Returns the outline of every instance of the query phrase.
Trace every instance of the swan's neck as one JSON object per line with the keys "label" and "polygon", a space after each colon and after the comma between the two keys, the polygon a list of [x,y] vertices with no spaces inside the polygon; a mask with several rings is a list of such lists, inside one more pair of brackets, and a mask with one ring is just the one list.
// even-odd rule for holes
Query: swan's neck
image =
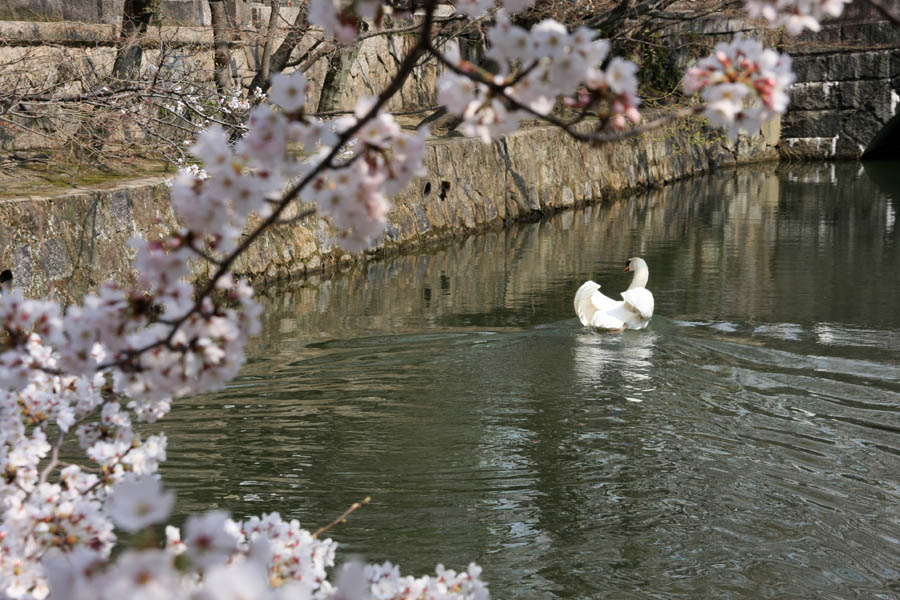
{"label": "swan's neck", "polygon": [[649,270],[645,268],[639,268],[634,270],[634,274],[633,279],[628,289],[641,288],[646,287],[649,277]]}

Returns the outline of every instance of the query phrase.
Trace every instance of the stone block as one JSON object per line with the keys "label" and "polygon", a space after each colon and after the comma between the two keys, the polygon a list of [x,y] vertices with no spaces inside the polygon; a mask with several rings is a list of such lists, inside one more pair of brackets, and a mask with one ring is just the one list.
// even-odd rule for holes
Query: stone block
{"label": "stone block", "polygon": [[891,109],[891,88],[889,80],[860,80],[856,81],[839,82],[835,84],[839,101],[834,108],[847,109],[858,109],[871,111],[879,115],[882,120],[886,120],[892,116]]}
{"label": "stone block", "polygon": [[790,38],[789,42],[784,45],[784,49],[793,55],[804,54],[811,52],[820,52],[825,48],[839,48],[842,42],[842,30],[839,24],[825,24],[820,31],[814,32],[807,30],[795,37]]}
{"label": "stone block", "polygon": [[830,81],[813,81],[794,84],[788,90],[790,98],[790,110],[822,110],[834,108],[838,103],[838,85]]}
{"label": "stone block", "polygon": [[[164,20],[167,24],[180,25],[194,25],[211,26],[208,4],[203,0],[160,0],[160,10]],[[226,1],[226,10],[230,18],[243,24],[244,16],[241,5],[244,3],[240,0]]]}
{"label": "stone block", "polygon": [[830,55],[830,61],[829,73],[832,79],[846,81],[857,79],[875,79],[891,77],[891,64],[892,52],[888,50],[879,50],[875,51],[850,53],[837,53]]}
{"label": "stone block", "polygon": [[841,27],[842,41],[846,44],[865,46],[900,46],[900,31],[892,22],[882,20],[881,21],[854,23],[846,23]]}
{"label": "stone block", "polygon": [[875,111],[859,110],[840,111],[837,115],[841,123],[838,149],[850,147],[854,156],[858,156],[880,132],[889,119],[878,115]]}
{"label": "stone block", "polygon": [[793,63],[793,70],[797,77],[797,82],[828,81],[832,79],[830,71],[831,67],[830,57],[828,55],[819,54],[815,55],[795,56]]}
{"label": "stone block", "polygon": [[788,138],[830,138],[838,134],[840,126],[840,121],[832,111],[821,110],[817,111],[805,111],[797,110],[788,112],[782,119],[782,136]]}

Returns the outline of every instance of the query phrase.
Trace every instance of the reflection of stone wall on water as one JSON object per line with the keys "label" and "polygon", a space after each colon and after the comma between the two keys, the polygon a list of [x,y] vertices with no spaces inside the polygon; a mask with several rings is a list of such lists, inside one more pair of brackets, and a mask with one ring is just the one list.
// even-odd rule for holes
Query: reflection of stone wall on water
{"label": "reflection of stone wall on water", "polygon": [[[779,251],[772,259],[791,264],[791,270],[781,269],[782,277],[776,281],[779,297],[790,297],[792,288],[821,290],[815,302],[793,306],[799,320],[826,321],[842,318],[846,320],[847,306],[854,306],[853,311],[864,317],[866,312],[873,314],[895,313],[900,303],[887,289],[878,273],[900,273],[900,237],[896,225],[897,202],[879,188],[878,177],[892,178],[896,187],[896,163],[872,163],[865,166],[866,176],[861,176],[861,166],[854,164],[822,165],[803,165],[789,167],[783,184],[779,209],[782,215],[777,233],[780,239]],[[849,271],[870,273],[864,289],[857,289],[844,284],[842,274]],[[836,192],[838,180],[857,178],[857,189],[852,197]]]}
{"label": "reflection of stone wall on water", "polygon": [[[862,310],[895,299],[880,296],[876,280],[864,297],[840,285],[841,272],[871,264],[900,264],[894,207],[870,180],[871,192],[842,197],[833,182],[835,165],[820,167],[790,167],[781,175],[772,167],[720,172],[696,181],[680,182],[602,205],[561,213],[546,221],[490,232],[427,254],[397,257],[353,268],[329,280],[310,279],[303,287],[275,287],[270,295],[274,302],[290,307],[283,312],[274,309],[261,340],[292,332],[328,338],[365,336],[369,332],[408,332],[432,328],[453,329],[531,326],[570,314],[573,290],[588,277],[599,282],[607,294],[616,296],[630,281],[621,271],[627,257],[641,254],[651,266],[650,289],[657,291],[657,310],[668,319],[699,312],[690,290],[709,284],[720,291],[701,311],[709,320],[770,321],[776,313],[801,322],[828,320],[829,306],[859,301]],[[777,306],[797,290],[821,290],[821,294],[806,294],[806,301]],[[854,166],[838,167],[841,177],[852,177]],[[890,236],[894,243],[882,243],[881,236]],[[847,218],[836,219],[838,207]],[[784,270],[784,260],[795,266]]]}
{"label": "reflection of stone wall on water", "polygon": [[[687,289],[715,273],[725,282],[721,304],[710,308],[711,314],[764,314],[775,295],[768,256],[777,234],[778,180],[772,169],[758,169],[729,171],[705,178],[701,186],[695,181],[680,182],[601,205],[560,213],[549,220],[486,233],[426,254],[396,257],[354,268],[327,281],[310,280],[302,287],[274,287],[270,295],[274,302],[291,307],[286,315],[275,310],[263,337],[299,331],[329,337],[365,335],[367,331],[418,331],[432,327],[514,327],[539,322],[570,311],[572,294],[580,282],[591,277],[602,284],[605,292],[616,297],[631,280],[620,272],[628,256],[643,255],[651,265],[650,289],[676,278],[685,282],[679,289]],[[691,300],[675,292],[659,300],[676,312]]]}

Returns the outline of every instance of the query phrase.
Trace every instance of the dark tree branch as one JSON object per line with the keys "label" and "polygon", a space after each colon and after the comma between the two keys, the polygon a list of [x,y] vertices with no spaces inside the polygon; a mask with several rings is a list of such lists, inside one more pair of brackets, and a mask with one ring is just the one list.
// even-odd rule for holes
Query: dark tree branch
{"label": "dark tree branch", "polygon": [[[307,2],[303,1],[293,24],[287,35],[269,60],[268,71],[264,73],[262,68],[257,72],[249,86],[250,94],[258,87],[264,92],[268,91],[270,84],[269,74],[282,71],[290,59],[291,55],[309,28],[307,17]],[[274,30],[266,33],[270,38],[274,36]]]}

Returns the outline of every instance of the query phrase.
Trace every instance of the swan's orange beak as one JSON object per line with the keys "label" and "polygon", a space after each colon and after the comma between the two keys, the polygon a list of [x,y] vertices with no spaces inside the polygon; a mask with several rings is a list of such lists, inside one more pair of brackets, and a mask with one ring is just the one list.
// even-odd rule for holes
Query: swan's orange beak
{"label": "swan's orange beak", "polygon": [[630,265],[627,265],[623,270],[623,272],[629,272],[630,270]]}

